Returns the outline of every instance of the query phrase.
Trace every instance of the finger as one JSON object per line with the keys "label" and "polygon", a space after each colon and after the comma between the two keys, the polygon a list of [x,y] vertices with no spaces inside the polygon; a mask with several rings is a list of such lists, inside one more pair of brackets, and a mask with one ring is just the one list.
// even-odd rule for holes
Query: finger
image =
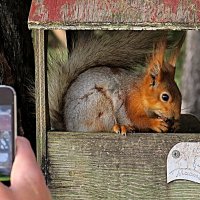
{"label": "finger", "polygon": [[19,136],[16,139],[16,155],[15,162],[18,162],[18,160],[22,159],[22,156],[24,160],[30,162],[37,164],[36,158],[31,147],[30,143],[26,138]]}
{"label": "finger", "polygon": [[[11,190],[19,197],[17,198],[21,200],[34,199],[44,199],[49,200],[50,198],[50,193],[46,185],[46,183],[43,175],[38,164],[37,163],[35,156],[31,148],[31,146],[28,140],[22,137],[18,137],[16,141],[17,150],[16,152],[16,156],[14,161],[12,170],[11,175]],[[31,199],[30,197],[31,194]]]}
{"label": "finger", "polygon": [[44,181],[44,179],[41,171],[38,165],[34,154],[32,150],[31,146],[29,142],[26,138],[21,137],[17,137],[16,142],[16,154],[11,174],[11,185],[24,184],[26,184],[25,181],[21,181],[26,177],[26,179],[35,180],[39,179],[42,181]]}
{"label": "finger", "polygon": [[9,189],[11,188],[9,188],[2,183],[0,181],[0,198],[4,200],[8,200],[13,199],[12,196],[12,191]]}

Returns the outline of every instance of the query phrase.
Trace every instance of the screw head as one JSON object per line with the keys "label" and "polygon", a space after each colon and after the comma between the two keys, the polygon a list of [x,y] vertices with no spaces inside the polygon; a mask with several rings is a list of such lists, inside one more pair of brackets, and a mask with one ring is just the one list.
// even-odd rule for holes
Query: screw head
{"label": "screw head", "polygon": [[172,157],[176,159],[180,157],[180,152],[178,150],[174,150],[172,153]]}

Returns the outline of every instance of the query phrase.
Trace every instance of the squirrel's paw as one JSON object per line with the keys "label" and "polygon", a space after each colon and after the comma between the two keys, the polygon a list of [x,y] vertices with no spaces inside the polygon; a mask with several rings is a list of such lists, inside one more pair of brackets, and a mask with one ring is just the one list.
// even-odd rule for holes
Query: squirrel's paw
{"label": "squirrel's paw", "polygon": [[167,132],[169,127],[167,123],[168,122],[166,122],[161,118],[153,118],[155,119],[151,119],[151,125],[150,129],[151,129],[159,133],[162,132]]}
{"label": "squirrel's paw", "polygon": [[125,136],[126,136],[127,132],[134,132],[135,131],[134,127],[127,125],[129,126],[116,124],[113,126],[113,132],[118,133],[116,134],[121,134]]}
{"label": "squirrel's paw", "polygon": [[122,134],[122,135],[126,136],[127,131],[127,127],[124,125],[115,124],[113,127],[113,131],[118,134]]}
{"label": "squirrel's paw", "polygon": [[122,135],[126,136],[127,130],[126,126],[124,125],[115,124],[113,127],[113,131],[118,134],[122,134]]}

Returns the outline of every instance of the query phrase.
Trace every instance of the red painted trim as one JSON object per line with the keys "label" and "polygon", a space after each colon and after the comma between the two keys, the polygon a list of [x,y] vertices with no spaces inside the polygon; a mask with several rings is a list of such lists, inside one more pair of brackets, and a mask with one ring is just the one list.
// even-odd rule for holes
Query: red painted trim
{"label": "red painted trim", "polygon": [[68,21],[69,22],[117,22],[121,23],[132,22],[150,23],[169,22],[192,23],[200,23],[200,0],[159,0],[160,4],[154,1],[144,0],[142,5],[140,0],[32,0],[32,4],[29,17],[29,21],[34,22],[40,23],[51,22],[60,23]]}

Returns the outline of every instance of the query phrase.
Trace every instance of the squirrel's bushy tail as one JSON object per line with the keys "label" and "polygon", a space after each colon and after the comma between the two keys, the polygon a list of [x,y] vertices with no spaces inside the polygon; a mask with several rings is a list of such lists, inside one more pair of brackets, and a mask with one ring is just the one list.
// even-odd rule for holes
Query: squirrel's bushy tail
{"label": "squirrel's bushy tail", "polygon": [[69,54],[67,62],[63,62],[55,59],[55,62],[51,63],[49,68],[48,79],[49,101],[50,114],[51,124],[54,129],[62,130],[63,126],[63,97],[65,94],[70,83],[82,72],[92,67],[99,66],[119,67],[126,68],[133,68],[135,65],[140,64],[144,65],[147,57],[153,50],[154,44],[167,32],[163,31],[74,31],[73,39],[70,53]]}

